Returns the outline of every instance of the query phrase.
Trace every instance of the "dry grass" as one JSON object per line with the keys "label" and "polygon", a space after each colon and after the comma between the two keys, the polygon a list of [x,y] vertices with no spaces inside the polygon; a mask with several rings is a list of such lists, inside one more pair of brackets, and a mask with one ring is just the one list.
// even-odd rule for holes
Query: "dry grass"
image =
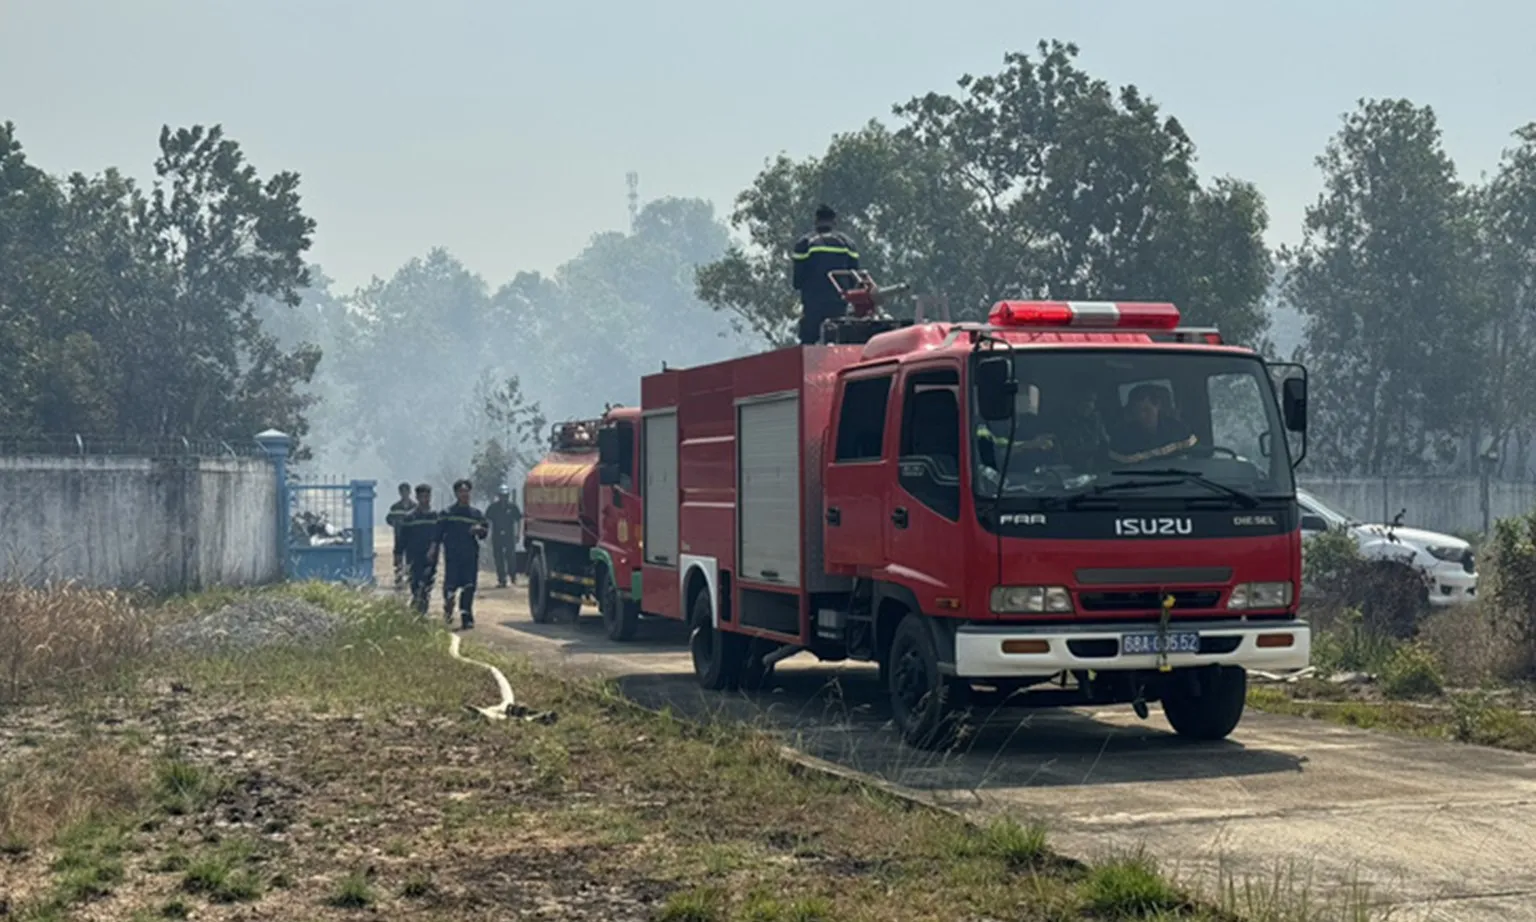
{"label": "dry grass", "polygon": [[[348,614],[349,632],[325,648],[159,662],[116,696],[15,709],[0,718],[0,734],[35,739],[6,764],[10,779],[26,779],[0,811],[17,844],[0,858],[0,898],[18,918],[390,918],[457,920],[547,915],[576,920],[800,920],[905,922],[941,918],[1040,920],[1145,918],[1231,919],[1254,901],[1236,888],[1200,905],[1142,855],[1085,868],[1051,853],[1044,829],[1005,819],[980,828],[860,786],[806,771],[778,758],[777,741],[733,724],[702,727],[638,710],[605,686],[559,678],[477,648],[470,655],[501,665],[526,705],[559,714],[555,724],[479,722],[464,707],[495,700],[485,672],[447,659],[443,634],[417,625],[399,606],[329,589],[305,588],[306,597]],[[1363,917],[1355,904],[1299,913],[1265,910],[1264,922]]]}
{"label": "dry grass", "polygon": [[1470,687],[1498,683],[1512,683],[1522,678],[1526,658],[1518,646],[1474,603],[1432,613],[1422,623],[1419,630],[1419,641],[1436,655],[1449,682],[1457,686]]}
{"label": "dry grass", "polygon": [[0,583],[0,705],[17,703],[39,694],[82,685],[143,657],[149,650],[152,624],[149,613],[128,595],[115,592],[90,590],[68,585],[39,588]]}

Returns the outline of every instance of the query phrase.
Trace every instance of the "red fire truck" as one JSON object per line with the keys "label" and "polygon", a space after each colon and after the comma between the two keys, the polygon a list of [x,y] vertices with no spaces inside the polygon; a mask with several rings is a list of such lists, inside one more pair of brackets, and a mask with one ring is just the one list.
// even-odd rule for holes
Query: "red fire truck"
{"label": "red fire truck", "polygon": [[1301,542],[1292,466],[1305,452],[1306,374],[1300,366],[1269,364],[1251,349],[1224,344],[1217,330],[1183,328],[1171,303],[1002,302],[984,323],[918,322],[859,316],[828,324],[823,345],[797,347],[643,377],[639,414],[607,420],[598,433],[602,504],[631,518],[626,535],[639,552],[639,610],[688,623],[696,678],[710,690],[759,684],[784,657],[806,650],[823,661],[875,661],[904,739],[920,748],[947,744],[973,701],[999,697],[1016,706],[1132,704],[1141,717],[1157,701],[1177,734],[1203,740],[1225,738],[1242,719],[1249,668],[1300,669],[1310,661],[1310,630],[1297,616]]}

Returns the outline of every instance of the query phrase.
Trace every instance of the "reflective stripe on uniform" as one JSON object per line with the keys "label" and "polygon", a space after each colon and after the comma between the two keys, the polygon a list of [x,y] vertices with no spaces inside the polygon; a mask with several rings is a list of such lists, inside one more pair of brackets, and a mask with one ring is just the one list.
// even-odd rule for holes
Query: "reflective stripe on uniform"
{"label": "reflective stripe on uniform", "polygon": [[796,252],[792,254],[792,258],[796,260],[802,260],[808,258],[811,254],[818,253],[823,253],[841,255],[846,255],[854,259],[859,259],[858,252],[846,247],[820,246],[814,246],[809,248],[803,253]]}

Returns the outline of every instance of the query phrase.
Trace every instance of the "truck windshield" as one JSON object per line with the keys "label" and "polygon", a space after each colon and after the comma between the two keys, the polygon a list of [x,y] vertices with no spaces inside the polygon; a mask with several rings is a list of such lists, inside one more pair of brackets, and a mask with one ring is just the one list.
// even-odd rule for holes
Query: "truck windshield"
{"label": "truck windshield", "polygon": [[1225,498],[1250,503],[1257,499],[1295,494],[1288,449],[1275,395],[1264,365],[1257,357],[1183,350],[1042,349],[1017,349],[1014,360],[1018,388],[1012,420],[985,421],[972,409],[970,424],[974,489],[980,497],[1000,495],[1058,500],[1078,496]]}

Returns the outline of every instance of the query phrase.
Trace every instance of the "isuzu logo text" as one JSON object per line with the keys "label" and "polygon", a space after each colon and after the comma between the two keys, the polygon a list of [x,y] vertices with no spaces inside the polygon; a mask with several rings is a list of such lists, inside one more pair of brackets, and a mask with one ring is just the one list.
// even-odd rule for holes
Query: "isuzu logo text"
{"label": "isuzu logo text", "polygon": [[1115,523],[1115,535],[1120,536],[1150,536],[1173,535],[1191,535],[1193,530],[1192,520],[1188,518],[1164,517],[1160,518],[1118,518]]}

